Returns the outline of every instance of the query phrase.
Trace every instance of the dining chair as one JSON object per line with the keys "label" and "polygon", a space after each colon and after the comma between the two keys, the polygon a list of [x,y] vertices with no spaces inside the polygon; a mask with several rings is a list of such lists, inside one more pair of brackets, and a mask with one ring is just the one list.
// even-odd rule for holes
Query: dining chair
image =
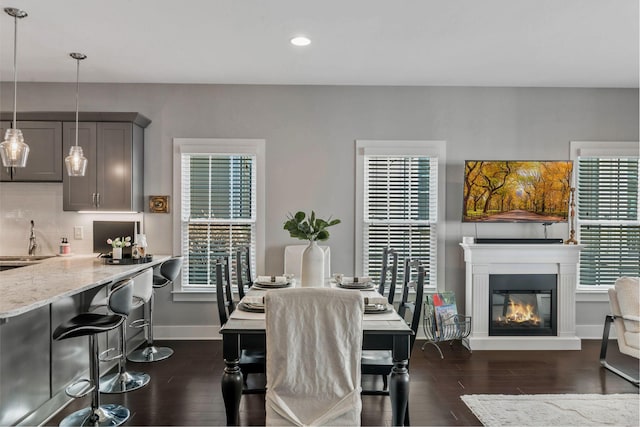
{"label": "dining chair", "polygon": [[360,363],[363,335],[362,322],[365,302],[359,292],[325,288],[297,288],[266,292],[265,298],[267,361],[266,425],[293,425],[298,426],[339,425],[358,426],[361,422],[361,372]]}
{"label": "dining chair", "polygon": [[[233,299],[230,277],[230,257],[225,256],[216,260],[215,268],[216,286],[216,296],[220,325],[223,326],[228,321],[229,317],[235,309],[235,303]],[[264,350],[255,350],[247,348],[242,348],[247,344],[241,341],[240,346],[242,349],[239,362],[239,366],[243,376],[243,394],[265,393],[264,388],[247,388],[247,381],[249,374],[265,373],[265,362],[266,356]]]}
{"label": "dining chair", "polygon": [[[286,245],[284,252],[284,274],[293,274],[296,278],[301,278],[302,262],[302,255],[304,251],[309,245]],[[331,268],[330,263],[331,255],[329,246],[319,246],[324,252],[324,262],[325,278],[331,277]]]}
{"label": "dining chair", "polygon": [[236,282],[237,284],[239,297],[243,298],[245,294],[245,283],[249,289],[253,284],[251,269],[251,249],[248,245],[237,249],[235,253],[235,268]]}
{"label": "dining chair", "polygon": [[[393,305],[396,286],[398,267],[398,251],[388,247],[383,247],[382,254],[382,264],[380,276],[380,283],[377,291],[382,295],[388,294],[388,303]],[[390,278],[388,290],[386,284],[387,277],[390,273]]]}
{"label": "dining chair", "polygon": [[[404,319],[409,324],[414,334],[410,338],[410,353],[412,351],[415,341],[423,305],[424,286],[425,270],[421,262],[417,260],[407,259],[404,264],[404,277],[401,301],[397,310],[400,317]],[[364,350],[362,357],[362,375],[381,375],[383,378],[383,390],[363,390],[362,395],[388,395],[388,377],[391,372],[393,365],[393,361],[391,351],[385,350]],[[408,422],[408,407],[405,417],[405,421]],[[410,299],[410,295],[414,295],[414,298]],[[412,288],[414,292],[409,292]]]}

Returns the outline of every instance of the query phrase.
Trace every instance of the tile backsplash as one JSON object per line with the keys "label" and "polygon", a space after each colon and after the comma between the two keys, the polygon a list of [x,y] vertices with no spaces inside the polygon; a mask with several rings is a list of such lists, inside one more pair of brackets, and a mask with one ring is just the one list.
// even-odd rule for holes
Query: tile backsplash
{"label": "tile backsplash", "polygon": [[[144,214],[82,213],[63,211],[63,183],[0,183],[0,255],[26,255],[28,251],[30,228],[30,220],[35,222],[35,233],[38,245],[36,255],[50,255],[59,253],[59,245],[61,238],[66,237],[71,245],[71,252],[75,254],[91,254],[93,250],[93,220],[132,220],[143,221]],[[83,240],[74,240],[74,228],[77,226],[83,227]]]}

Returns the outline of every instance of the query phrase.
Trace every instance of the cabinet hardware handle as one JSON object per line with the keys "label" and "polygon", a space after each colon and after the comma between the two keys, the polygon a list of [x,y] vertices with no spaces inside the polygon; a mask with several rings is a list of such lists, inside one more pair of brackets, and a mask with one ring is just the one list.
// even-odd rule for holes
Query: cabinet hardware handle
{"label": "cabinet hardware handle", "polygon": [[99,208],[100,206],[100,193],[97,193],[97,206],[95,206]]}
{"label": "cabinet hardware handle", "polygon": [[96,193],[92,193],[92,206],[97,207],[96,200]]}

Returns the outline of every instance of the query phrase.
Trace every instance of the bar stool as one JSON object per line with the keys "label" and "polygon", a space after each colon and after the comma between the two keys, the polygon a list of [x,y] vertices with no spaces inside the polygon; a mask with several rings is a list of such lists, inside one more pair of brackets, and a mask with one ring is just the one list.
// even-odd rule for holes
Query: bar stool
{"label": "bar stool", "polygon": [[146,338],[147,336],[146,347],[134,351],[128,356],[128,360],[135,362],[151,362],[163,360],[168,358],[174,353],[173,349],[166,347],[156,347],[153,342],[153,312],[155,295],[155,291],[172,283],[176,278],[180,272],[183,261],[183,257],[173,257],[162,263],[158,269],[158,274],[154,274],[153,279],[153,290],[148,305],[148,311],[149,315],[148,319],[142,319],[131,322],[130,327],[145,328]]}
{"label": "bar stool", "polygon": [[[115,349],[109,349],[102,353],[101,361],[107,361],[118,360],[118,367],[117,372],[103,376],[100,380],[100,392],[108,394],[123,393],[138,389],[148,384],[150,380],[150,376],[145,373],[127,371],[126,364],[127,359],[126,344],[126,321],[119,327],[119,354],[112,357],[108,357],[109,352]],[[145,304],[151,298],[153,287],[152,274],[152,269],[148,268],[132,278],[133,282],[133,293],[132,297],[131,310],[138,308]]]}
{"label": "bar stool", "polygon": [[[81,398],[91,393],[91,406],[72,413],[61,421],[60,426],[117,426],[125,422],[130,417],[130,411],[122,405],[112,404],[101,405],[98,385],[99,377],[99,359],[97,334],[118,328],[125,322],[126,316],[130,311],[133,289],[133,282],[129,279],[118,282],[114,285],[109,293],[108,304],[113,314],[81,313],[57,327],[52,336],[56,341],[81,336],[88,336],[89,340],[90,368],[90,379],[81,379],[68,386],[64,392],[69,396],[75,398]],[[81,384],[87,384],[91,386],[84,392],[75,393],[71,390]]]}

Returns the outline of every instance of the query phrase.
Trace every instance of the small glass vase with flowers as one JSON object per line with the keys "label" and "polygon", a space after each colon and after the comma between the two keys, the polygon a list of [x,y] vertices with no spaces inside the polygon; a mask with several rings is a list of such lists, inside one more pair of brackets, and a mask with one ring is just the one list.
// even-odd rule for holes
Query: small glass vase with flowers
{"label": "small glass vase with flowers", "polygon": [[118,237],[114,239],[107,239],[107,244],[112,245],[112,259],[122,259],[122,249],[125,247],[131,247],[131,236],[125,237]]}

